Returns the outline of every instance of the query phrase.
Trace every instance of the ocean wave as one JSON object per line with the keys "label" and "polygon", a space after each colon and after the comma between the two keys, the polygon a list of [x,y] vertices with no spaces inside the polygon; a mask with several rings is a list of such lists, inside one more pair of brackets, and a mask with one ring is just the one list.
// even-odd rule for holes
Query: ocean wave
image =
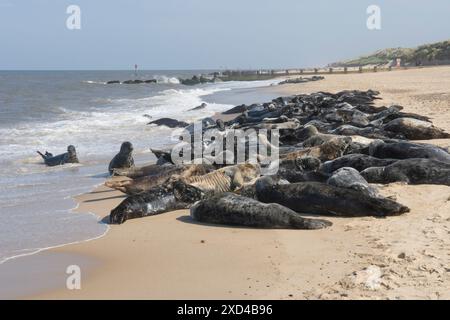
{"label": "ocean wave", "polygon": [[99,81],[85,80],[86,81],[82,81],[82,83],[91,84],[99,84],[104,85],[107,83],[105,82]]}
{"label": "ocean wave", "polygon": [[[35,163],[37,158],[30,158],[38,150],[47,150],[53,153],[64,153],[68,144],[75,145],[81,157],[103,154],[109,155],[115,151],[123,140],[128,140],[145,143],[145,149],[152,145],[152,141],[159,139],[168,133],[167,128],[146,126],[150,120],[143,115],[148,115],[153,119],[164,117],[169,117],[185,121],[191,121],[200,117],[209,116],[218,111],[225,110],[229,105],[209,104],[207,109],[194,112],[184,112],[203,103],[202,97],[219,91],[230,90],[226,88],[208,87],[204,88],[182,89],[166,89],[152,96],[134,99],[111,99],[106,106],[93,108],[87,111],[72,110],[65,107],[57,108],[61,114],[52,121],[36,123],[31,122],[21,123],[12,128],[0,128],[0,158],[5,159],[20,159],[27,163]],[[139,144],[135,151],[139,152]]]}
{"label": "ocean wave", "polygon": [[174,77],[170,77],[163,75],[157,75],[153,78],[157,80],[157,83],[164,84],[180,84],[180,80],[178,78]]}
{"label": "ocean wave", "polygon": [[[265,82],[232,82],[202,85],[197,87],[179,87],[176,78],[161,76],[157,81],[167,86],[154,86],[159,91],[147,97],[131,98],[116,98],[112,95],[94,102],[83,110],[72,110],[70,104],[64,105],[64,99],[58,100],[58,106],[50,106],[55,114],[52,118],[36,121],[21,122],[11,128],[0,128],[0,167],[1,185],[14,186],[0,196],[0,208],[10,214],[5,214],[5,227],[2,231],[4,248],[0,251],[0,263],[16,258],[32,254],[57,246],[61,243],[79,243],[72,240],[81,239],[95,239],[107,232],[108,226],[96,224],[97,220],[83,215],[68,213],[75,203],[69,197],[81,192],[86,192],[105,178],[108,162],[117,152],[124,140],[132,141],[135,146],[136,159],[142,161],[148,159],[149,147],[168,147],[172,130],[166,127],[147,126],[149,119],[144,117],[145,113],[155,119],[163,117],[169,117],[188,122],[228,109],[232,106],[211,103],[204,109],[190,112],[186,112],[204,102],[203,97],[214,93],[236,89],[270,85]],[[49,168],[42,164],[42,159],[36,154],[36,150],[49,151],[55,154],[64,152],[69,144],[75,145],[82,165],[71,165]],[[28,230],[26,239],[16,237],[14,230]],[[105,84],[102,82],[85,80],[89,84]],[[48,103],[42,103],[40,107],[45,107]],[[42,224],[44,216],[46,222]]]}

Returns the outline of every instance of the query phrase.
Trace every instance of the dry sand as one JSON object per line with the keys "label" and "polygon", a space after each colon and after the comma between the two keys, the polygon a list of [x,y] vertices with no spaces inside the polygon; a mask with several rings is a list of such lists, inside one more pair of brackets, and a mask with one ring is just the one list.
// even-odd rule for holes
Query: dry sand
{"label": "dry sand", "polygon": [[[417,186],[393,184],[380,188],[384,195],[395,196],[398,201],[410,207],[412,211],[402,216],[385,219],[367,218],[328,218],[335,224],[330,229],[315,231],[291,230],[262,230],[203,225],[191,221],[186,210],[130,221],[120,226],[112,226],[110,231],[104,238],[90,242],[51,250],[51,254],[91,257],[99,262],[82,279],[82,290],[68,291],[63,283],[56,289],[32,298],[60,298],[191,299],[256,299],[263,298],[286,299],[411,299],[450,299],[450,187],[425,185]],[[328,75],[324,81],[268,88],[281,95],[327,91],[335,92],[346,89],[379,90],[383,99],[378,105],[401,104],[408,111],[430,116],[436,125],[450,131],[450,66],[426,69],[344,75]],[[103,217],[124,198],[121,193],[101,188],[93,192],[79,197],[81,211],[92,211]],[[450,139],[432,142],[443,146],[450,147]]]}

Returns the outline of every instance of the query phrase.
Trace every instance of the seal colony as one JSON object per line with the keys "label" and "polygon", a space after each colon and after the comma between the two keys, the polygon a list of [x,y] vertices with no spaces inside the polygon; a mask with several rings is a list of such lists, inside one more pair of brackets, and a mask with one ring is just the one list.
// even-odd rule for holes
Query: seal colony
{"label": "seal colony", "polygon": [[[130,219],[159,214],[178,209],[189,209],[192,219],[199,222],[225,225],[264,228],[320,229],[331,226],[330,221],[314,218],[305,218],[304,215],[350,217],[370,216],[385,217],[407,213],[410,209],[392,199],[381,196],[372,183],[388,183],[397,181],[414,184],[438,184],[449,185],[450,157],[449,151],[429,144],[409,141],[450,138],[450,134],[434,126],[428,118],[412,113],[404,113],[401,106],[378,107],[373,104],[376,99],[380,99],[378,92],[372,90],[364,91],[347,91],[335,93],[320,92],[278,98],[268,103],[238,106],[223,114],[237,114],[233,120],[215,122],[208,118],[203,121],[209,129],[217,129],[224,137],[231,129],[279,129],[279,146],[271,145],[269,141],[263,142],[272,152],[276,150],[279,155],[276,172],[270,175],[263,175],[263,169],[274,164],[268,165],[263,157],[258,157],[258,163],[250,163],[246,153],[245,163],[220,164],[210,160],[201,164],[176,164],[171,157],[171,151],[152,150],[159,159],[158,163],[136,168],[126,159],[125,152],[111,163],[118,165],[110,167],[112,173],[125,179],[105,182],[107,186],[123,191],[129,195],[120,205],[111,211],[110,223],[120,224]],[[162,119],[152,124],[186,128],[189,132],[193,126],[173,119]],[[210,141],[203,140],[203,152],[210,147]]]}

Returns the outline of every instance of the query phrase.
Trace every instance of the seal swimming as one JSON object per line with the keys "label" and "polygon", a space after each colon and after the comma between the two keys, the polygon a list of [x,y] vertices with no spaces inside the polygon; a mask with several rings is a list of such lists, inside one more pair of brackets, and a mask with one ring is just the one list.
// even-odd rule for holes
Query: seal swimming
{"label": "seal swimming", "polygon": [[184,128],[190,125],[189,124],[189,123],[183,121],[179,121],[175,119],[167,118],[162,118],[160,119],[159,119],[149,122],[148,125],[153,125],[153,124],[157,126],[166,126],[170,128]]}
{"label": "seal swimming", "polygon": [[431,159],[408,159],[406,160],[400,160],[392,164],[382,167],[374,167],[368,168],[361,172],[361,174],[369,183],[381,183],[385,184],[395,182],[405,182],[409,184],[437,184],[450,186],[450,163],[446,163]]}
{"label": "seal swimming", "polygon": [[49,166],[53,166],[62,165],[68,163],[79,163],[75,147],[73,145],[69,145],[67,148],[67,152],[56,156],[54,156],[51,153],[47,152],[43,154],[39,151],[36,152],[43,158],[46,165]]}
{"label": "seal swimming", "polygon": [[232,193],[224,193],[200,201],[190,208],[190,214],[193,220],[206,223],[262,228],[308,229],[321,229],[332,225],[331,222],[324,220],[303,218],[297,213],[285,207],[278,204],[265,204],[250,198],[243,197]]}
{"label": "seal swimming", "polygon": [[133,145],[129,142],[123,142],[121,146],[120,151],[111,161],[109,165],[108,170],[110,174],[113,174],[114,169],[120,169],[134,167],[134,160],[132,154],[133,149]]}
{"label": "seal swimming", "polygon": [[300,213],[337,216],[346,217],[371,216],[382,217],[394,215],[399,215],[409,211],[409,208],[387,198],[376,197],[372,197],[364,193],[346,188],[342,188],[318,182],[303,182],[291,184],[276,184],[272,178],[268,177],[264,177],[259,179],[256,183],[256,195],[258,200],[267,203],[278,203]]}

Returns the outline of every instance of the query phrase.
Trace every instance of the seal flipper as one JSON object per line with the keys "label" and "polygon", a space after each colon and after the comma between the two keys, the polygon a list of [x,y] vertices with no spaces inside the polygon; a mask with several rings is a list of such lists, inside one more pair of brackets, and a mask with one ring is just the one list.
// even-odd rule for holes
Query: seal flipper
{"label": "seal flipper", "polygon": [[299,229],[312,230],[321,229],[332,226],[331,222],[327,220],[318,219],[314,219],[304,218],[300,216],[296,217],[292,217],[290,222],[292,226],[297,228]]}
{"label": "seal flipper", "polygon": [[47,152],[46,151],[45,155],[39,151],[36,152],[42,157],[44,161],[48,159],[49,157],[49,153]]}

